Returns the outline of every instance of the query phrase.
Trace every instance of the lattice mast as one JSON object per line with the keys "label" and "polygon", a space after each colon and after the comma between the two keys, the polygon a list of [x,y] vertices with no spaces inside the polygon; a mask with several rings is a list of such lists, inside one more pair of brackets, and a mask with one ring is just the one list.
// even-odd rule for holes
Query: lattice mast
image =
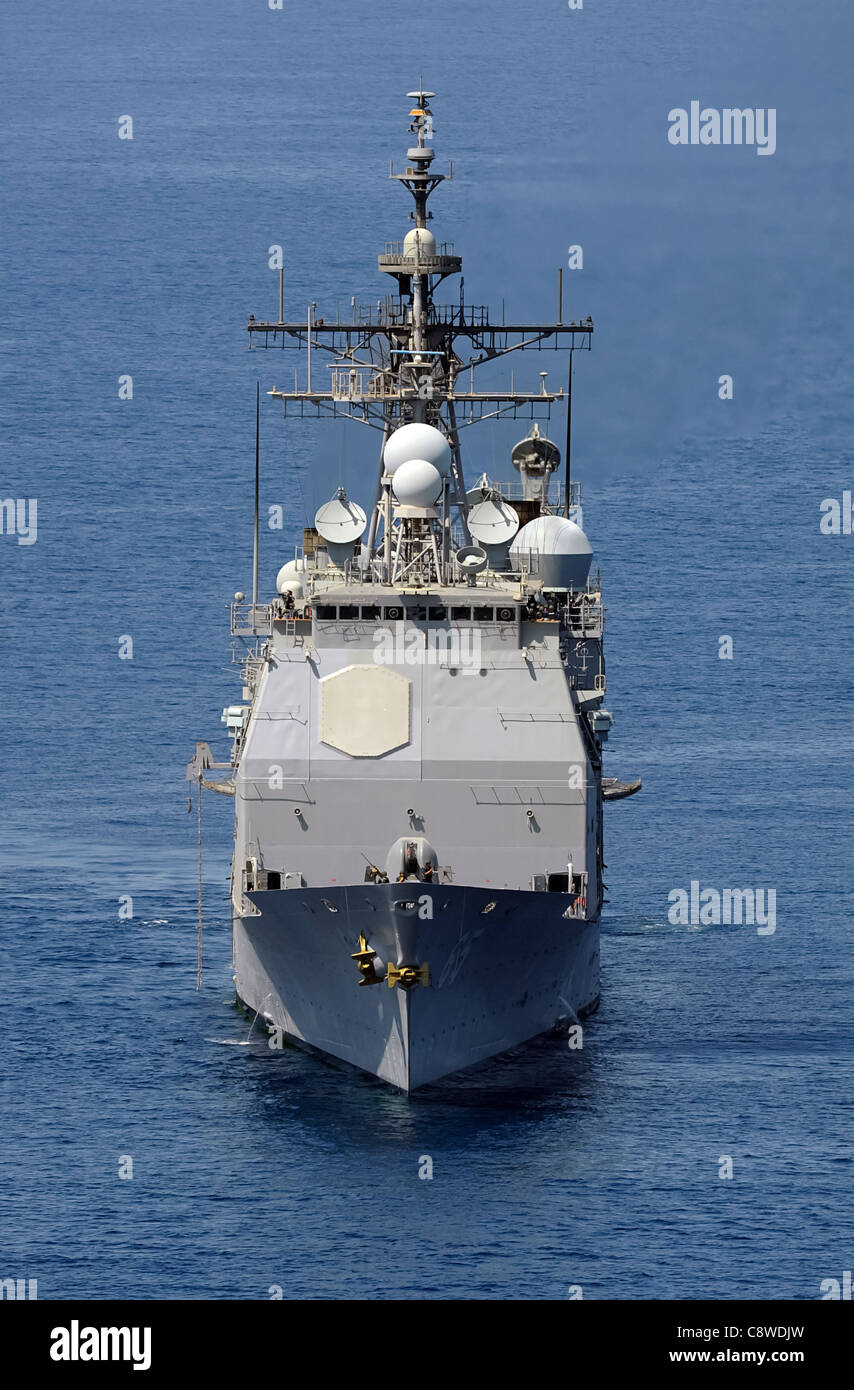
{"label": "lattice mast", "polygon": [[[295,367],[292,386],[268,392],[283,403],[285,415],[354,419],[382,431],[378,478],[367,543],[368,556],[380,555],[385,581],[401,568],[395,561],[395,519],[382,450],[391,433],[403,423],[428,422],[445,433],[452,452],[449,485],[442,501],[443,513],[452,508],[468,540],[466,495],[460,446],[460,429],[490,418],[549,419],[552,403],[566,398],[563,389],[550,390],[543,370],[538,390],[517,390],[513,372],[506,384],[475,389],[476,368],[514,352],[549,349],[590,349],[592,342],[593,320],[563,322],[560,290],[557,319],[550,323],[505,322],[494,321],[485,307],[465,305],[461,286],[458,304],[436,304],[435,293],[446,278],[461,272],[462,262],[451,243],[438,243],[428,224],[434,216],[427,206],[429,197],[441,182],[454,177],[452,164],[445,175],[434,171],[432,98],[436,95],[420,88],[407,94],[412,103],[409,130],[416,140],[408,149],[403,173],[390,168],[389,177],[406,186],[413,199],[412,227],[402,242],[387,243],[377,267],[396,281],[397,293],[368,306],[351,301],[352,320],[320,317],[312,303],[303,320],[284,321],[281,294],[279,321],[249,320],[250,347],[272,348],[292,344],[304,351],[304,368]],[[450,518],[445,514],[440,525],[439,578],[447,572]],[[406,523],[407,544],[396,548],[405,561],[413,536],[421,530],[410,517]],[[428,526],[423,535],[425,557],[437,553]]]}

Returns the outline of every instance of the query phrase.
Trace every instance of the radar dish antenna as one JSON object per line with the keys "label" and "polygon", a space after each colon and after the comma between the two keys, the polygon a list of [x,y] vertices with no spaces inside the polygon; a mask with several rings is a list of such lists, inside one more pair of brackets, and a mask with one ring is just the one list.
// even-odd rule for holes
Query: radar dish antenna
{"label": "radar dish antenna", "polygon": [[499,493],[493,491],[469,508],[468,525],[472,541],[484,550],[488,557],[490,567],[497,572],[510,567],[509,546],[519,529],[520,521],[518,514]]}
{"label": "radar dish antenna", "polygon": [[469,509],[468,520],[470,533],[475,543],[486,548],[505,545],[511,541],[519,529],[520,521],[518,514],[500,495],[494,495],[477,503]]}
{"label": "radar dish antenna", "polygon": [[330,558],[336,566],[341,567],[354,556],[356,544],[363,534],[367,521],[366,512],[357,504],[350,501],[343,487],[338,489],[335,497],[317,510],[314,523],[319,535],[326,543]]}
{"label": "radar dish antenna", "polygon": [[529,434],[515,445],[511,452],[511,460],[513,465],[520,473],[523,485],[523,495],[526,500],[540,500],[545,504],[548,499],[550,474],[560,466],[560,451],[555,444],[540,433],[538,423],[535,423]]}

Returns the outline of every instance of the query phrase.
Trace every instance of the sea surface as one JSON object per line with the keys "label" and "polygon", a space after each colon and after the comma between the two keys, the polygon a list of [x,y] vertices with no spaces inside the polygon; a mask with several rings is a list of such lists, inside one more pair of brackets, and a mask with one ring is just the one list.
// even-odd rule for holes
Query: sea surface
{"label": "sea surface", "polygon": [[[854,13],[846,0],[659,0],[654,4],[510,0],[406,10],[395,4],[140,0],[5,0],[0,27],[2,498],[39,499],[36,543],[0,534],[2,1109],[0,1116],[0,1278],[37,1278],[39,1298],[348,1299],[562,1299],[579,1286],[585,1299],[813,1299],[854,1260],[852,536],[822,534],[820,504],[852,488],[852,188],[850,74]],[[593,353],[576,359],[572,462],[605,586],[611,735],[605,773],[644,779],[639,797],[607,807],[602,1004],[577,1052],[552,1038],[406,1099],[374,1080],[289,1049],[278,1053],[234,1006],[227,896],[233,803],[211,796],[204,802],[204,978],[196,991],[196,813],[189,814],[184,768],[200,738],[227,757],[221,709],[241,696],[231,659],[227,601],[250,585],[254,396],[290,380],[292,356],[247,352],[246,318],[277,313],[269,247],[283,246],[287,313],[329,315],[386,293],[373,257],[407,230],[408,196],[385,176],[407,147],[407,90],[433,89],[438,167],[453,158],[455,179],[434,194],[435,230],[464,256],[466,302],[550,319],[563,264],[565,313],[595,321]],[[289,420],[262,394],[262,507],[283,506],[286,526],[261,537],[265,594],[314,508],[341,482],[368,503],[377,442],[365,429]],[[776,109],[777,150],[669,145],[668,112],[691,104]],[[694,882],[720,890],[751,886],[776,893],[776,929],[671,922],[671,893]],[[467,474],[509,475],[509,448],[529,427],[519,420],[465,432]],[[565,356],[518,357],[515,380],[564,382]],[[583,246],[583,270],[566,266],[574,244]]]}

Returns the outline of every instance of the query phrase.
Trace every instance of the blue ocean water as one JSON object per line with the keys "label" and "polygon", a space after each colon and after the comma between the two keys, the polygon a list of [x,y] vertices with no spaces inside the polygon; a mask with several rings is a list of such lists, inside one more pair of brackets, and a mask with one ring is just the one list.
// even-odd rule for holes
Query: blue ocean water
{"label": "blue ocean water", "polygon": [[[847,90],[854,20],[845,2],[665,0],[649,6],[528,0],[464,6],[436,0],[422,19],[388,3],[267,6],[266,0],[210,0],[202,5],[7,0],[2,16],[2,497],[38,498],[38,542],[1,535],[3,1109],[0,1148],[0,1277],[37,1278],[40,1298],[267,1298],[273,1285],[290,1298],[561,1298],[576,1284],[588,1299],[810,1298],[852,1262],[852,687],[851,538],[820,533],[820,503],[851,488],[852,177]],[[606,771],[645,779],[641,797],[606,808],[609,903],[602,925],[603,1001],[578,1053],[551,1039],[410,1099],[296,1051],[274,1052],[233,1008],[227,899],[231,804],[211,797],[205,808],[206,959],[203,990],[195,992],[196,833],[182,772],[198,738],[226,754],[219,712],[240,694],[229,663],[227,600],[250,582],[254,388],[284,384],[293,359],[246,352],[246,315],[273,316],[277,290],[267,248],[284,245],[288,311],[383,295],[373,256],[406,230],[407,198],[384,174],[404,148],[408,91],[421,74],[435,92],[436,147],[456,174],[435,196],[436,230],[464,255],[466,300],[549,317],[569,244],[584,245],[584,271],[564,273],[566,311],[596,320],[594,351],[577,364],[573,456],[608,601],[609,704],[617,719]],[[265,399],[263,506],[284,505],[288,529],[263,536],[262,575],[268,587],[310,512],[339,480],[367,492],[375,442],[366,431],[288,421]],[[667,113],[692,102],[777,109],[777,153],[668,145]],[[777,931],[670,924],[668,894],[691,884],[776,890]],[[466,467],[500,473],[520,424],[471,431]],[[133,116],[134,140],[118,140],[118,117]],[[733,400],[717,398],[722,373],[733,375]],[[133,400],[118,399],[121,374],[133,375]],[[133,1157],[133,1180],[119,1179],[120,1155]],[[119,660],[120,637],[133,637],[133,660]],[[561,375],[564,359],[528,363]]]}

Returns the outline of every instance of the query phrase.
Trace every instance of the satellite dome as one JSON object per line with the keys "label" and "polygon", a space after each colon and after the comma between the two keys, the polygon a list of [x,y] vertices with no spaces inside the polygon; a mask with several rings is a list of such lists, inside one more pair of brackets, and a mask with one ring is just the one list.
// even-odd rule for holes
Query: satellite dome
{"label": "satellite dome", "polygon": [[396,469],[393,479],[393,488],[396,498],[401,504],[420,508],[431,507],[437,500],[442,488],[442,479],[439,470],[429,460],[414,458],[401,463]]}
{"label": "satellite dome", "polygon": [[592,548],[586,535],[575,523],[565,518],[548,514],[535,518],[520,529],[511,545],[510,554],[516,566],[524,565],[541,579],[545,587],[562,588],[580,588],[586,583],[592,561]]}
{"label": "satellite dome", "polygon": [[281,596],[288,592],[295,595],[304,593],[304,583],[305,563],[304,559],[290,560],[279,570],[276,580],[276,590]]}
{"label": "satellite dome", "polygon": [[391,436],[385,446],[383,459],[387,474],[393,475],[401,464],[415,460],[421,460],[430,463],[443,475],[449,471],[451,458],[450,446],[444,434],[436,428],[425,423],[414,422],[399,427]]}
{"label": "satellite dome", "polygon": [[435,237],[431,231],[425,228],[412,228],[405,236],[403,246],[403,256],[407,259],[416,257],[417,251],[419,258],[430,258],[436,256],[436,244]]}

